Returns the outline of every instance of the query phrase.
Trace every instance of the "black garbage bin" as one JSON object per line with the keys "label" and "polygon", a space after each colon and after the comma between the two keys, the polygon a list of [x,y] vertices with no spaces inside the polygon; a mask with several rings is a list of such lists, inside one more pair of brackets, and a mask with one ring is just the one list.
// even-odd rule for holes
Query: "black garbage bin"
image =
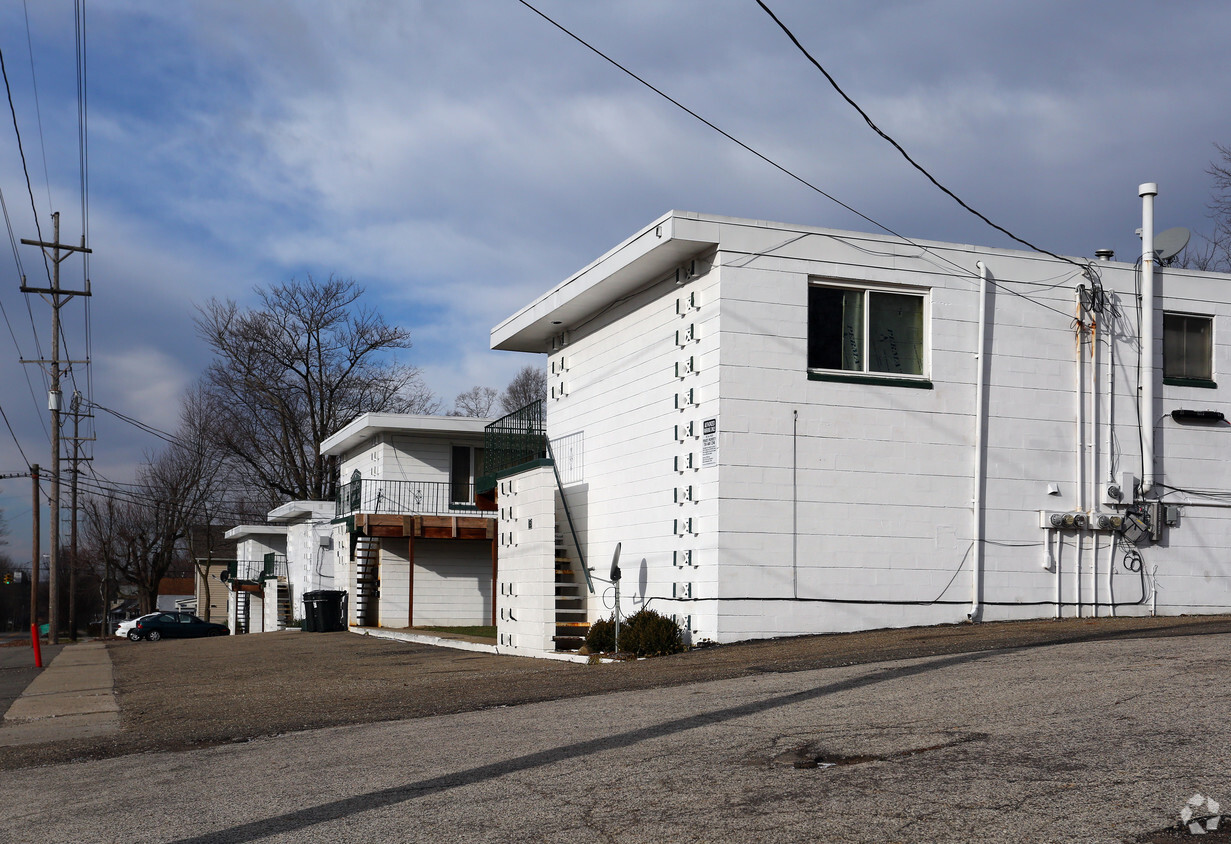
{"label": "black garbage bin", "polygon": [[305,617],[306,624],[303,629],[309,632],[323,632],[322,623],[322,613],[321,608],[323,591],[313,591],[304,593]]}
{"label": "black garbage bin", "polygon": [[346,630],[345,603],[347,592],[335,590],[324,590],[316,594],[320,596],[318,604],[320,621],[320,632],[334,632]]}

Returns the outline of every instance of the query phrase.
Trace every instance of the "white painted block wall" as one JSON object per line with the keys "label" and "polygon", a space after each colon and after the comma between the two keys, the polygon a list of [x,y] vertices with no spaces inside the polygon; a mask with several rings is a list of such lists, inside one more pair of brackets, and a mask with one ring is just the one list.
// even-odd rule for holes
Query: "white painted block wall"
{"label": "white painted block wall", "polygon": [[554,651],[555,599],[555,575],[554,571],[556,486],[552,467],[536,468],[499,481],[499,565],[496,626],[499,648],[503,652],[531,655]]}
{"label": "white painted block wall", "polygon": [[[616,542],[623,542],[627,610],[648,599],[655,608],[689,616],[697,638],[735,639],[964,620],[971,607],[978,259],[1001,281],[989,297],[991,343],[987,387],[984,578],[980,607],[984,620],[1049,616],[1060,586],[1061,614],[1107,614],[1113,595],[1120,615],[1150,612],[1142,598],[1153,593],[1160,612],[1212,612],[1231,608],[1231,511],[1218,505],[1231,494],[1231,469],[1222,440],[1231,428],[1181,425],[1165,415],[1175,407],[1231,411],[1225,390],[1164,385],[1156,373],[1157,406],[1152,413],[1163,499],[1183,506],[1181,520],[1161,544],[1143,546],[1140,573],[1100,534],[1059,533],[1049,554],[1038,511],[1100,507],[1094,489],[1121,470],[1142,474],[1135,416],[1136,364],[1133,266],[1100,264],[1101,278],[1121,316],[1104,315],[1096,333],[1099,389],[1094,436],[1078,424],[1077,373],[1090,377],[1088,348],[1080,354],[1073,323],[1080,268],[1025,253],[940,244],[900,244],[886,238],[780,227],[748,221],[699,222],[687,230],[677,219],[677,236],[721,243],[712,269],[679,288],[670,278],[618,303],[569,335],[569,343],[549,356],[548,428],[553,441],[581,435],[584,471],[566,488],[590,563],[602,574]],[[931,388],[809,380],[806,366],[807,289],[811,279],[927,289]],[[1231,371],[1231,286],[1225,277],[1163,269],[1157,325],[1164,310],[1216,315],[1215,379]],[[717,419],[718,469],[677,464],[700,451],[695,432],[679,435],[675,425]],[[1113,355],[1113,397],[1107,398],[1107,354]],[[693,501],[677,503],[677,490],[692,486]],[[1106,446],[1108,418],[1116,423],[1113,448]],[[672,565],[690,549],[692,569]],[[646,572],[629,590],[628,572]],[[610,612],[596,600],[590,618]],[[683,584],[693,590],[690,600],[678,599]],[[693,328],[693,337],[676,338],[680,327]]]}
{"label": "white painted block wall", "polygon": [[[702,267],[697,277],[683,286],[669,279],[612,309],[586,330],[573,333],[569,345],[549,355],[549,371],[565,388],[547,402],[548,430],[553,441],[578,439],[584,452],[580,477],[564,488],[590,567],[605,581],[616,544],[622,545],[622,614],[627,615],[648,604],[664,614],[686,617],[695,639],[717,639],[715,606],[696,599],[715,596],[718,586],[718,467],[704,465],[703,424],[718,416],[719,272]],[[614,592],[601,580],[587,603],[591,621],[611,616]],[[692,600],[675,600],[686,593]]]}

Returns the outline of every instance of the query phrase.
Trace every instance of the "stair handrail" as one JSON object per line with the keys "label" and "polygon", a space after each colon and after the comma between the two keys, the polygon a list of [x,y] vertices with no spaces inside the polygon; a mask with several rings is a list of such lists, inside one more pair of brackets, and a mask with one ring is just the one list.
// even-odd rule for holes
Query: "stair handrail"
{"label": "stair handrail", "polygon": [[554,455],[549,437],[544,437],[547,455],[550,460],[566,518],[578,557],[579,564],[584,575],[590,595],[596,593],[590,571],[585,562],[584,553],[581,546],[568,503],[557,462]]}

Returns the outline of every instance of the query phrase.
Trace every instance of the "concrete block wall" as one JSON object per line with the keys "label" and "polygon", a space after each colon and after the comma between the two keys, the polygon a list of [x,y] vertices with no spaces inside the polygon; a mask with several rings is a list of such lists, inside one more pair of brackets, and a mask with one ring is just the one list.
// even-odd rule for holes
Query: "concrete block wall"
{"label": "concrete block wall", "polygon": [[264,581],[264,591],[262,599],[263,611],[263,630],[267,632],[279,630],[278,609],[278,582],[276,578],[269,578]]}
{"label": "concrete block wall", "polygon": [[[581,445],[580,473],[565,487],[590,564],[603,574],[613,546],[622,541],[626,596],[690,613],[698,636],[721,640],[956,621],[970,611],[975,534],[974,477],[976,434],[985,441],[982,618],[989,620],[1067,614],[1106,614],[1113,596],[1120,614],[1145,614],[1155,598],[1161,613],[1231,610],[1231,565],[1222,553],[1231,543],[1231,466],[1222,447],[1231,426],[1180,424],[1166,415],[1177,407],[1231,412],[1227,389],[1164,384],[1155,372],[1156,405],[1137,426],[1138,359],[1134,266],[1102,262],[1091,272],[1035,254],[683,214],[658,228],[685,242],[720,244],[692,278],[669,275],[614,300],[559,336],[549,360],[548,428],[553,439]],[[925,294],[926,384],[808,378],[807,290],[816,281],[912,290]],[[1141,545],[1141,570],[1107,534],[1045,531],[1039,526],[1039,510],[1117,510],[1101,502],[1100,487],[1125,470],[1141,476],[1140,436],[1155,437],[1159,486],[1150,494],[1179,507],[1180,520],[1159,543]],[[1157,326],[1165,310],[1215,316],[1214,381],[1231,369],[1231,288],[1227,276],[1166,268],[1160,274]],[[686,463],[701,450],[686,423],[715,419],[718,468]],[[987,299],[990,345],[978,360],[978,260],[994,279]],[[1096,316],[1079,312],[1074,288],[1098,276],[1111,305]],[[980,362],[986,374],[987,422],[976,432],[975,388]],[[696,570],[686,579],[668,562],[689,549]],[[610,611],[593,602],[591,618]],[[693,597],[678,597],[685,582]]]}
{"label": "concrete block wall", "polygon": [[[564,491],[577,525],[587,564],[604,580],[617,542],[622,548],[621,612],[629,615],[650,602],[656,610],[685,619],[696,638],[716,638],[714,605],[701,599],[715,595],[717,587],[718,470],[705,451],[704,423],[718,416],[718,368],[719,272],[711,267],[708,255],[689,265],[694,275],[683,284],[676,284],[675,274],[628,300],[582,329],[571,332],[568,344],[549,355],[550,380],[557,392],[547,401],[548,430],[553,442],[564,440],[584,450],[579,478],[574,471]],[[604,582],[588,600],[589,620],[608,617],[613,612]],[[566,546],[573,550],[571,536],[566,532]]]}
{"label": "concrete block wall", "polygon": [[499,565],[496,620],[498,644],[502,652],[532,654],[554,651],[555,599],[555,532],[556,484],[552,467],[537,468],[500,480],[498,487],[499,521]]}
{"label": "concrete block wall", "polygon": [[483,540],[417,539],[415,543],[414,621],[416,625],[443,625],[464,626],[493,624],[491,607],[492,581],[491,543]]}
{"label": "concrete block wall", "polygon": [[378,623],[380,627],[403,628],[409,626],[410,616],[410,598],[411,568],[408,556],[408,540],[404,538],[382,538],[380,542],[379,565],[380,594],[378,612]]}

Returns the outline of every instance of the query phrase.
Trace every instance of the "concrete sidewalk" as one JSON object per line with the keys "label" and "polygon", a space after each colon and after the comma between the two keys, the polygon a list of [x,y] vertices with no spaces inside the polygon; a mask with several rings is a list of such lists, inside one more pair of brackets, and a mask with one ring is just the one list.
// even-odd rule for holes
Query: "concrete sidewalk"
{"label": "concrete sidewalk", "polygon": [[114,680],[111,660],[105,645],[100,642],[90,642],[64,648],[47,667],[10,706],[0,724],[0,747],[23,745],[105,735],[119,730],[119,707],[114,692]]}

